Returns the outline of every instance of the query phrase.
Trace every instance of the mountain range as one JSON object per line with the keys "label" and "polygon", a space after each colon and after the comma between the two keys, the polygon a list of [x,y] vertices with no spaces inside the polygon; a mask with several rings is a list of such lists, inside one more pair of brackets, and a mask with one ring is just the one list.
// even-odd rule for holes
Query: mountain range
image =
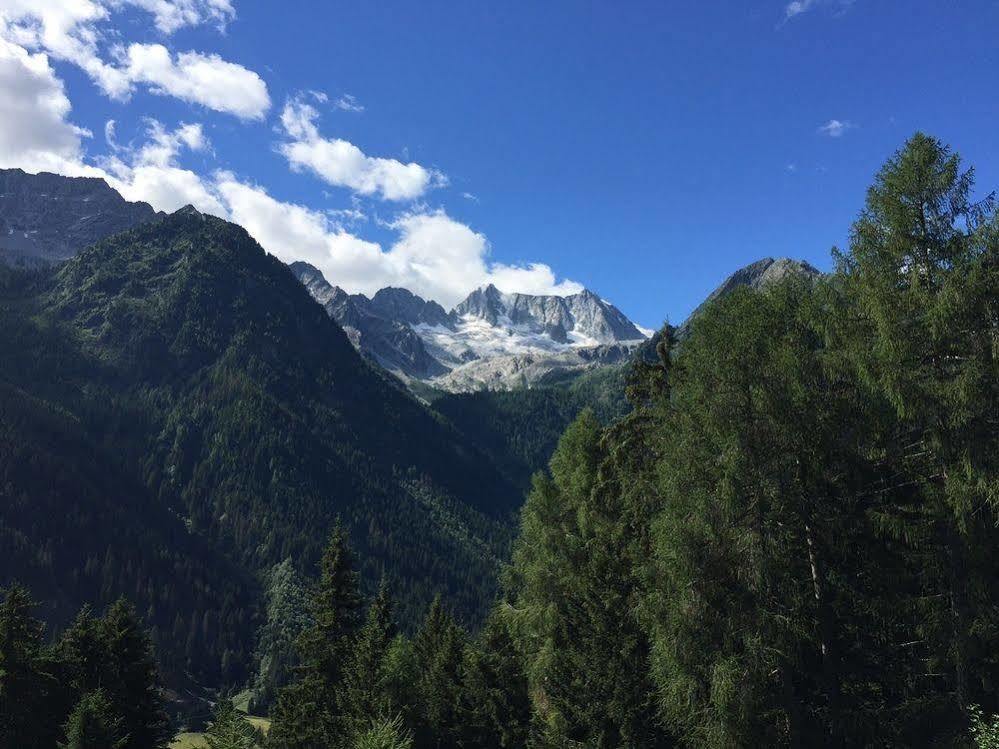
{"label": "mountain range", "polygon": [[[85,602],[103,604],[126,592],[145,614],[169,674],[206,681],[239,681],[252,666],[253,632],[261,615],[260,579],[271,566],[287,560],[309,575],[337,518],[351,535],[365,582],[390,581],[404,626],[413,623],[436,593],[466,622],[479,621],[495,595],[498,568],[507,557],[516,514],[533,472],[544,466],[561,431],[587,406],[609,420],[627,411],[622,382],[632,359],[653,344],[618,309],[589,291],[565,297],[506,294],[491,286],[475,290],[450,312],[403,289],[384,289],[370,298],[340,290],[305,263],[288,266],[266,253],[242,228],[188,207],[168,216],[126,201],[102,181],[0,171],[0,220],[9,240],[0,249],[0,434],[0,585],[21,579],[45,602],[45,619],[61,625]],[[785,273],[817,273],[809,265],[766,259],[735,274],[716,294],[738,285],[764,286]]]}
{"label": "mountain range", "polygon": [[290,266],[313,296],[344,329],[358,349],[406,381],[421,380],[440,390],[458,392],[491,389],[506,390],[534,386],[575,373],[626,360],[632,350],[648,337],[618,309],[588,290],[570,296],[544,296],[502,292],[492,284],[475,290],[451,312],[402,288],[384,288],[370,298],[332,286],[316,267],[300,261]]}

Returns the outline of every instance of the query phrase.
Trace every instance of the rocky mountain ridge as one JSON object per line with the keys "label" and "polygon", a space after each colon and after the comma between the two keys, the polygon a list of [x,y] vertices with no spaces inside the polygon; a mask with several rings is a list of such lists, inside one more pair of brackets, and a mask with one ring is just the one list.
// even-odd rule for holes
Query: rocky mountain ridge
{"label": "rocky mountain ridge", "polygon": [[128,202],[102,178],[66,177],[50,173],[31,174],[19,169],[0,169],[0,264],[34,266],[56,263],[74,256],[85,247],[109,236],[164,216],[145,202]]}
{"label": "rocky mountain ridge", "polygon": [[403,288],[385,288],[369,298],[361,294],[350,294],[330,284],[316,267],[298,261],[290,267],[318,302],[345,329],[355,346],[387,369],[407,380],[420,380],[447,391],[525,388],[572,373],[624,360],[647,336],[615,307],[588,290],[567,297],[504,293],[491,284],[475,290],[449,313],[434,301],[427,301]]}

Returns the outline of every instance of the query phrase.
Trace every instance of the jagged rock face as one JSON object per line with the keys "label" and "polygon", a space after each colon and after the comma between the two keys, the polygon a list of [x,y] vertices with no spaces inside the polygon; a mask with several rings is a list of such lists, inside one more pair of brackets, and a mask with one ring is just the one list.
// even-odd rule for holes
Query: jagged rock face
{"label": "jagged rock face", "polygon": [[458,319],[478,318],[494,326],[506,325],[524,329],[524,331],[549,335],[557,342],[564,343],[569,341],[591,345],[629,341],[644,340],[645,335],[618,310],[588,290],[567,297],[501,293],[493,284],[475,291],[454,309],[452,316]]}
{"label": "jagged rock face", "polygon": [[0,169],[0,263],[34,265],[56,263],[72,257],[85,247],[114,234],[162,217],[149,204],[128,202],[101,178],[69,178],[49,173],[29,174],[19,169]]}
{"label": "jagged rock face", "polygon": [[411,378],[426,379],[446,373],[447,369],[428,353],[421,338],[408,323],[394,319],[388,315],[401,309],[417,320],[438,318],[434,306],[447,320],[447,316],[439,305],[425,301],[405,290],[397,289],[382,290],[372,300],[361,294],[350,295],[342,289],[331,285],[317,268],[305,262],[296,262],[289,267],[311,294],[342,327],[355,347],[386,369]]}
{"label": "jagged rock face", "polygon": [[385,367],[406,379],[426,380],[437,387],[454,391],[530,386],[564,374],[613,363],[625,358],[645,335],[618,310],[589,291],[566,297],[504,294],[491,285],[475,290],[449,313],[434,301],[427,301],[405,289],[385,288],[369,299],[362,294],[349,295],[328,283],[319,270],[305,263],[293,263],[292,270],[312,294],[343,327],[357,347]]}
{"label": "jagged rock face", "polygon": [[557,382],[592,369],[622,363],[630,358],[634,349],[634,343],[616,344],[569,348],[562,351],[551,352],[539,351],[524,354],[500,356],[480,359],[464,364],[433,380],[433,386],[451,392],[464,392],[482,390],[512,390]]}
{"label": "jagged rock face", "polygon": [[405,289],[389,287],[378,291],[370,300],[370,309],[373,314],[388,320],[393,320],[410,325],[424,324],[450,326],[450,317],[443,307],[436,302],[424,300]]}

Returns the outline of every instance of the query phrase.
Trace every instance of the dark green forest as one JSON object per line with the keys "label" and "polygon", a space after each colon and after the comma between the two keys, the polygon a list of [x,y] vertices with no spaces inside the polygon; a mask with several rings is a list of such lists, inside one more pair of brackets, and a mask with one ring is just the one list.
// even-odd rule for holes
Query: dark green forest
{"label": "dark green forest", "polygon": [[[679,342],[668,326],[656,340],[656,353],[601,381],[618,391],[595,398],[593,381],[535,393],[442,397],[432,413],[365,366],[333,324],[241,231],[188,214],[102,242],[52,275],[10,275],[4,284],[4,361],[0,432],[0,541],[18,579],[48,604],[34,608],[23,588],[8,588],[0,612],[0,747],[166,747],[169,693],[157,688],[173,668],[219,687],[209,746],[282,749],[528,747],[995,747],[999,708],[999,217],[955,152],[935,138],[917,133],[878,172],[832,273],[813,279],[792,277],[763,290],[738,288],[700,311]],[[252,730],[227,698],[245,687],[272,722],[266,737]],[[538,467],[512,531],[518,486]],[[107,613],[72,612],[90,600]]]}

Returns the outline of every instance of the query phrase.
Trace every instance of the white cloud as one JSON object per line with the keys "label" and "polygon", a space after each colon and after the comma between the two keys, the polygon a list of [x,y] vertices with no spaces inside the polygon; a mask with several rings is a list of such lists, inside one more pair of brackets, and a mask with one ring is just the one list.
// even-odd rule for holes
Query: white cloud
{"label": "white cloud", "polygon": [[202,211],[225,218],[229,218],[229,211],[220,199],[214,184],[192,171],[179,166],[178,159],[182,150],[203,151],[209,147],[200,124],[183,124],[171,131],[167,130],[157,121],[151,119],[148,123],[147,141],[139,147],[117,148],[115,155],[100,161],[106,172],[108,182],[128,200],[149,202],[155,209],[171,212],[190,203]]}
{"label": "white cloud", "polygon": [[0,167],[7,168],[18,167],[32,172],[51,171],[75,176],[97,172],[82,165],[82,138],[90,136],[89,132],[72,124],[68,119],[71,107],[62,83],[55,75],[44,53],[31,54],[19,46],[0,39]]}
{"label": "white cloud", "polygon": [[364,111],[365,107],[359,103],[355,97],[349,94],[344,94],[336,100],[333,104],[334,107],[343,111],[359,113]]}
{"label": "white cloud", "polygon": [[[445,183],[444,175],[413,162],[405,163],[392,159],[366,156],[356,145],[344,140],[323,138],[315,125],[320,113],[306,99],[303,94],[288,101],[281,115],[282,128],[291,140],[280,145],[279,149],[293,169],[310,171],[331,185],[348,188],[359,194],[368,196],[377,195],[386,200],[398,201],[418,198],[430,188]],[[324,102],[325,97],[319,95],[317,99]]]}
{"label": "white cloud", "polygon": [[489,245],[484,235],[451,218],[443,210],[405,213],[389,225],[399,236],[387,251],[380,244],[360,238],[346,231],[329,215],[303,206],[276,200],[260,187],[247,184],[222,171],[217,177],[217,189],[227,205],[233,221],[242,225],[271,253],[286,262],[304,260],[318,267],[331,283],[353,293],[371,294],[387,286],[405,287],[417,294],[451,308],[475,288],[492,282],[503,291],[543,294],[569,294],[583,290],[579,284],[569,281],[558,282],[548,265],[533,263],[522,267],[488,262]]}
{"label": "white cloud", "polygon": [[821,6],[825,5],[830,6],[836,6],[839,11],[845,11],[855,0],[792,0],[792,2],[787,3],[784,9],[785,15],[783,20],[788,21],[795,17]]}
{"label": "white cloud", "polygon": [[114,99],[128,99],[136,84],[147,84],[154,93],[170,95],[243,118],[261,118],[270,106],[266,85],[255,72],[214,55],[189,52],[173,55],[161,44],[112,45],[111,63],[100,52],[108,37],[102,26],[110,17],[112,11],[130,4],[148,10],[161,31],[168,33],[182,27],[214,20],[221,24],[235,15],[229,0],[0,0],[0,37],[26,48],[47,52],[52,58],[74,64],[81,68],[105,94]]}
{"label": "white cloud", "polygon": [[815,0],[795,0],[787,4],[785,8],[785,18],[789,19],[800,14],[808,11],[815,4]]}
{"label": "white cloud", "polygon": [[832,119],[820,126],[817,130],[819,134],[835,138],[841,137],[846,131],[855,127],[853,123],[836,119]]}
{"label": "white cloud", "polygon": [[361,239],[335,226],[326,215],[303,206],[279,201],[271,197],[263,188],[243,183],[228,173],[222,172],[217,175],[217,186],[228,205],[233,221],[243,226],[270,253],[287,262],[304,260],[320,268],[331,282],[349,290],[371,293],[386,284],[380,282],[385,276],[383,252],[378,244]]}
{"label": "white cloud", "polygon": [[[110,11],[128,3],[150,11],[163,32],[212,18],[221,24],[232,17],[228,0],[178,0],[169,3],[143,0],[75,0],[0,0],[0,167],[103,177],[127,199],[146,201],[159,210],[172,211],[186,204],[244,225],[268,251],[287,261],[305,259],[320,267],[330,280],[351,291],[373,293],[384,286],[403,286],[450,307],[474,288],[492,282],[503,290],[560,295],[579,291],[579,284],[557,279],[550,267],[539,263],[513,265],[489,261],[490,247],[485,236],[439,210],[416,207],[385,225],[398,236],[387,247],[355,235],[347,228],[367,220],[359,196],[376,196],[389,200],[412,200],[444,181],[444,176],[418,164],[368,156],[347,141],[326,139],[318,132],[316,109],[301,97],[291,100],[281,116],[288,140],[281,148],[294,168],[313,170],[331,184],[350,188],[355,194],[350,208],[325,212],[274,199],[264,190],[221,170],[207,175],[183,166],[186,154],[211,152],[201,124],[183,123],[173,129],[149,119],[138,143],[121,143],[113,120],[103,128],[109,154],[87,159],[84,146],[91,133],[71,122],[71,103],[50,62],[55,58],[75,62],[112,95],[127,96],[135,84],[247,118],[261,115],[269,103],[265,85],[255,74],[218,58],[193,52],[175,55],[161,44],[135,44],[117,48],[108,64],[98,53],[105,41],[98,29]],[[356,109],[361,105],[345,97],[342,101]],[[315,102],[326,101],[322,95],[313,95]]]}
{"label": "white cloud", "polygon": [[256,73],[242,66],[225,61],[217,55],[205,55],[195,52],[184,52],[174,57],[167,48],[159,44],[131,44],[123,57],[123,70],[130,81],[147,83],[153,93],[173,96],[182,100],[203,105],[211,109],[232,114],[245,119],[261,119],[271,105],[266,85]]}
{"label": "white cloud", "polygon": [[114,3],[131,5],[145,10],[153,15],[156,27],[165,34],[170,34],[186,26],[194,26],[213,21],[222,28],[235,17],[235,10],[229,0],[110,0]]}

